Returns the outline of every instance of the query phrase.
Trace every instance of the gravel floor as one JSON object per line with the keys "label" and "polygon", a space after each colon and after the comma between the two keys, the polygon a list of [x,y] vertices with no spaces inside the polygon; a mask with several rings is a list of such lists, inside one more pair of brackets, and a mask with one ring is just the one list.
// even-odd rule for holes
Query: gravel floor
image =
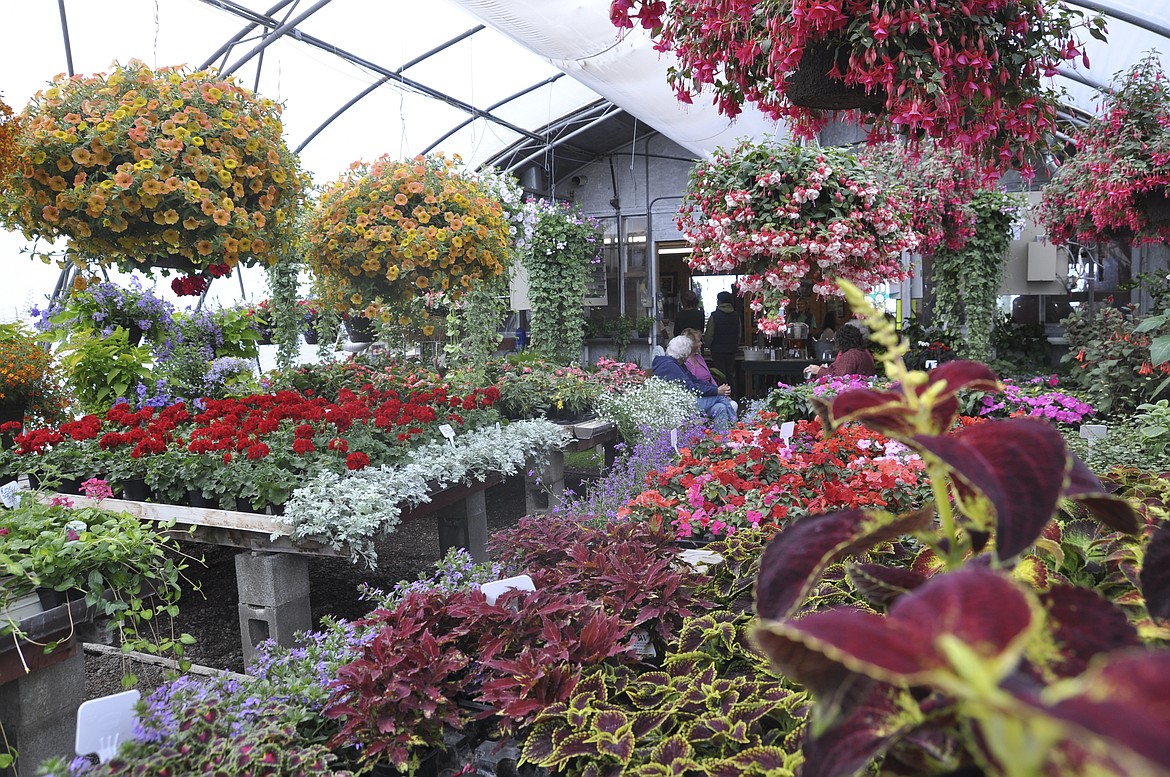
{"label": "gravel floor", "polygon": [[[358,598],[357,587],[361,582],[388,589],[401,580],[412,580],[441,558],[434,518],[426,517],[406,522],[378,545],[379,568],[372,571],[342,558],[310,558],[311,602],[314,623],[324,614],[353,619],[366,613],[370,608]],[[238,621],[234,550],[190,543],[186,550],[205,559],[205,569],[193,564],[187,573],[200,590],[184,590],[176,630],[192,634],[198,642],[189,649],[188,656],[195,664],[219,670],[244,671]],[[124,667],[138,678],[137,687],[145,693],[165,681],[166,669],[125,660],[122,656],[86,653],[87,699],[122,690]],[[523,478],[515,477],[487,490],[486,497],[489,533],[515,525],[525,511]],[[580,487],[579,476],[567,475],[569,487]]]}

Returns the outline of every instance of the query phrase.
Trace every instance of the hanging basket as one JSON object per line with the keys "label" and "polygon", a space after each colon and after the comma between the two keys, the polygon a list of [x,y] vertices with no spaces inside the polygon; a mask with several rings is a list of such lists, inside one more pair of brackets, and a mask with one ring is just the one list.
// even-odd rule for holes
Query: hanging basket
{"label": "hanging basket", "polygon": [[849,110],[856,109],[874,113],[882,112],[887,98],[883,91],[867,93],[864,87],[847,84],[828,75],[836,65],[839,72],[846,72],[848,66],[849,48],[837,41],[825,41],[806,46],[799,66],[785,81],[785,95],[792,104],[807,108],[821,110]]}
{"label": "hanging basket", "polygon": [[370,319],[364,316],[351,316],[343,320],[349,340],[354,343],[369,343],[374,342],[375,334],[373,323]]}
{"label": "hanging basket", "polygon": [[1153,226],[1161,226],[1170,225],[1170,198],[1166,189],[1155,189],[1139,195],[1136,200],[1136,205],[1145,212],[1148,223]]}

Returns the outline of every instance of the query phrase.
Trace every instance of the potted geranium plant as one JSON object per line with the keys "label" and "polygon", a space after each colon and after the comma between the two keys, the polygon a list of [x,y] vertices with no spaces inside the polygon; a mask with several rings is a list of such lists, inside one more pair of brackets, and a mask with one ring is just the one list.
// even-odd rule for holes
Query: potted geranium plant
{"label": "potted geranium plant", "polygon": [[1075,153],[1067,159],[1044,190],[1040,216],[1050,239],[1059,244],[1125,241],[1132,245],[1170,240],[1170,202],[1165,195],[1170,176],[1170,85],[1154,54],[1136,63],[1130,71],[1117,77],[1117,90],[1103,97],[1101,116],[1095,118],[1075,136]]}
{"label": "potted geranium plant", "polygon": [[408,161],[394,161],[385,155],[372,163],[354,163],[343,176],[326,187],[309,219],[307,234],[307,261],[319,280],[326,303],[342,313],[374,315],[406,327],[430,318],[420,299],[430,291],[443,291],[455,299],[483,277],[503,275],[508,252],[509,226],[500,202],[481,187],[452,160],[441,156],[418,157]]}
{"label": "potted geranium plant", "polygon": [[273,262],[291,237],[291,224],[306,180],[282,137],[281,106],[211,71],[191,72],[181,68],[151,69],[137,60],[103,74],[59,79],[36,95],[23,114],[18,138],[21,168],[8,176],[4,218],[6,225],[23,230],[27,237],[69,237],[67,256],[77,261],[116,265],[125,270],[156,267],[198,272],[213,266]]}
{"label": "potted geranium plant", "polygon": [[909,227],[908,205],[899,190],[882,191],[849,152],[830,148],[807,148],[768,140],[759,143],[745,140],[732,150],[720,149],[694,168],[677,224],[695,249],[687,262],[699,272],[740,274],[739,290],[753,296],[750,303],[761,333],[776,336],[785,324],[782,309],[786,298],[810,282],[814,293],[824,296],[840,295],[834,279],[846,279],[868,289],[881,282],[903,280],[910,274],[902,261],[902,252],[916,247],[918,238]]}
{"label": "potted geranium plant", "polygon": [[872,138],[901,133],[913,139],[933,137],[941,144],[966,149],[996,168],[1021,162],[1054,126],[1058,93],[1047,80],[1061,63],[1085,56],[1077,36],[1080,27],[1103,40],[1104,20],[1040,0],[881,0],[869,4],[835,0],[807,4],[784,0],[730,3],[712,0],[668,4],[659,0],[611,0],[611,19],[617,27],[630,28],[637,22],[652,33],[660,50],[672,50],[679,59],[667,76],[682,102],[710,86],[718,110],[734,118],[745,101],[757,104],[765,113],[788,122],[799,137],[811,137],[840,109],[875,111],[863,118]]}

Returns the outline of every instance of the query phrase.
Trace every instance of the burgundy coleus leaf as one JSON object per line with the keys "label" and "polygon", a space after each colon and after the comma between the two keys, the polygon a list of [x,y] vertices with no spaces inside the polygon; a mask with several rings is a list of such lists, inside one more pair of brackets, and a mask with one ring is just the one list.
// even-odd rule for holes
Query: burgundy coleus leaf
{"label": "burgundy coleus leaf", "polygon": [[914,591],[899,598],[885,616],[853,609],[841,609],[807,614],[798,619],[764,622],[753,631],[753,639],[781,672],[816,691],[830,681],[844,681],[842,670],[898,685],[931,685],[949,673],[950,661],[943,643],[945,639],[963,645],[1000,678],[1015,666],[1034,620],[1034,605],[1020,588],[999,574],[984,567],[971,567],[934,577]]}
{"label": "burgundy coleus leaf", "polygon": [[1054,514],[1062,494],[1069,460],[1063,438],[1050,424],[1038,419],[1018,418],[970,426],[946,437],[921,435],[913,437],[913,444],[920,450],[944,463],[954,477],[960,495],[968,498],[977,493],[994,508],[996,522],[996,556],[1002,560],[1014,557],[1032,545]]}
{"label": "burgundy coleus leaf", "polygon": [[1125,652],[1111,658],[1097,669],[1075,681],[1083,690],[1075,696],[1065,698],[1050,706],[1039,705],[1047,715],[1073,725],[1090,734],[1125,748],[1155,764],[1163,770],[1170,769],[1170,685],[1170,651],[1150,651],[1138,650]]}
{"label": "burgundy coleus leaf", "polygon": [[1141,588],[1146,604],[1147,609],[1151,616],[1157,619],[1170,619],[1170,523],[1163,523],[1154,533],[1146,547],[1140,577]]}
{"label": "burgundy coleus leaf", "polygon": [[1053,673],[1062,677],[1073,677],[1082,674],[1087,669],[1090,659],[1099,654],[1139,645],[1138,632],[1121,610],[1093,590],[1061,584],[1040,595],[1041,604],[1047,614],[1045,629],[1049,632],[1056,654],[1045,663]]}
{"label": "burgundy coleus leaf", "polygon": [[1078,456],[1071,455],[1072,463],[1064,496],[1081,503],[1101,522],[1113,529],[1129,534],[1136,534],[1141,530],[1142,519],[1136,508],[1129,500],[1110,495],[1106,488],[1098,478]]}
{"label": "burgundy coleus leaf", "polygon": [[[901,391],[882,391],[861,389],[843,392],[832,402],[831,415],[834,426],[852,420],[859,420],[866,426],[895,438],[904,440],[922,431],[917,409],[911,407]],[[946,363],[931,371],[926,382],[914,390],[919,398],[929,392],[932,397],[929,417],[925,419],[932,434],[945,434],[952,426],[960,411],[956,394],[963,389],[997,392],[1002,391],[1002,385],[993,371],[980,362],[958,360]]]}
{"label": "burgundy coleus leaf", "polygon": [[930,524],[932,516],[928,510],[901,516],[853,510],[799,519],[782,530],[769,544],[762,557],[756,588],[756,612],[761,618],[774,620],[792,615],[828,565],[881,543],[924,528]]}
{"label": "burgundy coleus leaf", "polygon": [[883,753],[899,735],[898,719],[904,715],[898,697],[906,691],[887,684],[872,684],[865,699],[853,709],[849,715],[821,734],[808,737],[802,746],[805,762],[801,771],[802,777],[833,777],[858,774]]}
{"label": "burgundy coleus leaf", "polygon": [[848,578],[858,592],[866,601],[875,606],[887,608],[900,596],[918,588],[927,580],[927,576],[906,568],[885,566],[879,564],[849,564],[847,571]]}

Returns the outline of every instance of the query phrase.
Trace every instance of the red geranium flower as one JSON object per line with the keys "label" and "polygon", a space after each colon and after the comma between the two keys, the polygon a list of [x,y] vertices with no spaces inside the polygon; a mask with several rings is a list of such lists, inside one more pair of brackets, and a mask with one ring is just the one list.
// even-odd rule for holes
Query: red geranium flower
{"label": "red geranium flower", "polygon": [[358,451],[349,454],[346,459],[346,465],[348,469],[354,471],[362,469],[370,464],[370,459],[368,455],[363,452]]}

